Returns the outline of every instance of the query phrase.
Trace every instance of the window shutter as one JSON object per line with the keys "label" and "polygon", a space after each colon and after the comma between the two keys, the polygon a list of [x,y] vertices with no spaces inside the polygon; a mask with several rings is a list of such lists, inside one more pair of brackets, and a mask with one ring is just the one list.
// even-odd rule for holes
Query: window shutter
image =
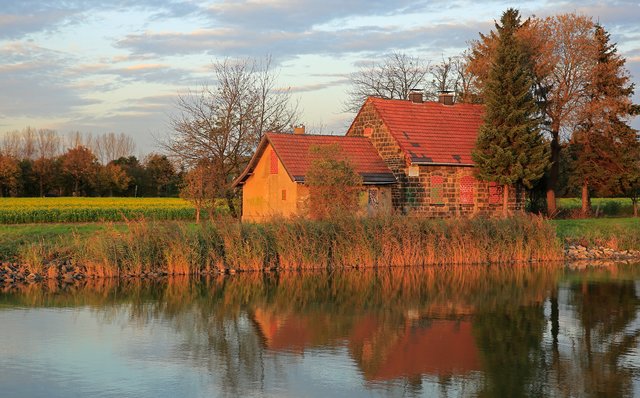
{"label": "window shutter", "polygon": [[489,202],[492,204],[500,204],[502,201],[502,186],[499,185],[495,182],[490,182],[489,185]]}
{"label": "window shutter", "polygon": [[430,184],[431,188],[430,191],[431,200],[431,204],[443,204],[443,195],[444,179],[442,176],[434,175],[430,177]]}
{"label": "window shutter", "polygon": [[471,176],[463,176],[460,180],[460,200],[462,204],[473,204],[475,195],[475,179]]}
{"label": "window shutter", "polygon": [[270,155],[270,173],[273,174],[278,174],[278,158],[274,150],[271,150]]}

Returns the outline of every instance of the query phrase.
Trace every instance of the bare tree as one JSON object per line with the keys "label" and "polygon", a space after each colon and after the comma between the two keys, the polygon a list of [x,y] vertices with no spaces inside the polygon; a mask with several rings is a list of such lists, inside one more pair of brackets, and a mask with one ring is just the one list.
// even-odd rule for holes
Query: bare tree
{"label": "bare tree", "polygon": [[271,69],[271,59],[260,62],[253,59],[227,60],[214,63],[213,68],[215,84],[179,96],[176,104],[179,114],[171,119],[173,133],[160,144],[171,157],[192,168],[204,160],[211,163],[211,176],[216,187],[216,196],[226,198],[232,215],[237,216],[233,202],[234,193],[230,184],[246,164],[253,153],[263,133],[267,131],[286,131],[297,121],[297,105],[292,104],[290,90],[279,90],[275,87],[277,74]]}
{"label": "bare tree", "polygon": [[105,165],[114,160],[124,157],[130,156],[135,150],[135,143],[131,137],[123,133],[117,134],[111,132],[97,136],[94,142],[94,148],[92,148],[98,159],[103,165]]}
{"label": "bare tree", "polygon": [[21,133],[17,130],[16,130],[5,133],[0,144],[0,153],[6,156],[11,157],[15,159],[20,159],[22,156],[22,146]]}
{"label": "bare tree", "polygon": [[38,129],[35,139],[35,148],[36,158],[53,158],[60,154],[60,146],[61,142],[60,138],[55,130],[45,129]]}
{"label": "bare tree", "polygon": [[49,188],[55,177],[55,163],[54,158],[60,154],[60,138],[55,130],[39,129],[36,134],[35,145],[36,158],[33,165],[33,170],[38,179],[40,197],[44,195]]}
{"label": "bare tree", "polygon": [[373,62],[369,65],[362,68],[350,76],[351,87],[347,93],[348,99],[344,106],[345,112],[357,112],[367,98],[371,96],[389,99],[407,99],[410,91],[416,89],[424,90],[427,83],[429,68],[429,64],[420,58],[394,52],[381,62]]}
{"label": "bare tree", "polygon": [[458,84],[458,76],[454,64],[455,60],[453,57],[443,58],[441,62],[431,67],[428,74],[430,81],[426,90],[427,98],[437,100],[439,94],[443,92],[456,92]]}

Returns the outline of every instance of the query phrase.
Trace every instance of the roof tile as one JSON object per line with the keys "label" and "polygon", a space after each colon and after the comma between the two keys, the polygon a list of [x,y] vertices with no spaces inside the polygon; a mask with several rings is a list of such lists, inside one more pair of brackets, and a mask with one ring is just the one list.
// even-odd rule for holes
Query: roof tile
{"label": "roof tile", "polygon": [[402,150],[413,163],[437,163],[473,165],[471,154],[475,145],[479,129],[483,122],[484,106],[474,104],[462,104],[446,105],[436,102],[415,103],[407,100],[391,100],[371,97],[369,99],[398,143]]}
{"label": "roof tile", "polygon": [[276,133],[267,133],[266,137],[273,147],[284,166],[295,181],[303,181],[315,156],[309,152],[312,146],[336,145],[341,149],[342,153],[352,164],[356,172],[362,175],[365,183],[382,182],[395,182],[395,177],[386,165],[368,138],[362,137],[333,136],[323,135],[313,135],[309,134],[299,135]]}

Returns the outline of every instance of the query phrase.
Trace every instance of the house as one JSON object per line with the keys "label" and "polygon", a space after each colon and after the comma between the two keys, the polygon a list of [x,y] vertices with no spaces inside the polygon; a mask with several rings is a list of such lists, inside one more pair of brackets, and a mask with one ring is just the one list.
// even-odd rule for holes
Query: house
{"label": "house", "polygon": [[[502,210],[502,187],[492,183],[478,181],[474,176],[472,153],[483,118],[483,105],[455,103],[451,94],[441,94],[438,101],[423,101],[421,92],[411,92],[408,100],[396,100],[371,97],[367,99],[344,136],[329,136],[307,135],[302,130],[295,134],[266,134],[246,169],[233,184],[243,189],[243,220],[260,221],[275,216],[305,215],[310,190],[304,185],[304,177],[311,163],[312,157],[309,150],[312,146],[337,145],[361,175],[366,186],[361,199],[361,213],[368,214],[392,211],[429,217],[451,217],[500,214]],[[514,191],[509,193],[509,207],[513,210],[522,206],[523,193]]]}
{"label": "house", "polygon": [[309,190],[304,184],[306,174],[310,167],[315,156],[311,151],[312,147],[336,146],[344,157],[351,163],[357,173],[361,175],[364,186],[360,195],[360,212],[371,214],[391,211],[391,188],[396,182],[396,178],[377,152],[369,139],[365,137],[353,137],[304,134],[304,127],[296,129],[297,134],[266,133],[260,142],[256,152],[243,172],[234,182],[234,186],[242,186],[242,219],[248,221],[264,221],[274,217],[288,217],[306,214],[308,208]]}
{"label": "house", "polygon": [[[409,100],[393,100],[370,97],[365,102],[347,132],[346,137],[368,137],[376,149],[399,181],[393,188],[392,199],[394,209],[406,214],[418,214],[429,217],[443,217],[498,214],[502,208],[502,187],[495,184],[479,181],[474,176],[472,153],[483,118],[484,109],[483,105],[454,103],[452,94],[441,94],[437,102],[425,102],[420,92],[411,92]],[[509,205],[512,210],[521,206],[523,194],[510,191],[511,201]]]}

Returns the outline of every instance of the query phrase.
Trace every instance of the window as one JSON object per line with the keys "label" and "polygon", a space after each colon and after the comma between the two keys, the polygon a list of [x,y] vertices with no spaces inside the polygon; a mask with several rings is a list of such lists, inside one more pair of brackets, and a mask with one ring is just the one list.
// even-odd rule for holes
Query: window
{"label": "window", "polygon": [[287,194],[286,190],[282,190],[281,195],[282,200],[285,201],[286,199]]}
{"label": "window", "polygon": [[475,179],[471,176],[463,176],[460,180],[460,202],[463,204],[473,204],[475,195]]}
{"label": "window", "polygon": [[490,182],[489,185],[489,202],[492,204],[500,204],[502,200],[502,193],[503,187],[499,185],[495,182]]}
{"label": "window", "polygon": [[278,174],[278,158],[274,150],[271,150],[270,155],[270,174]]}
{"label": "window", "polygon": [[443,199],[444,178],[442,176],[434,175],[430,177],[430,188],[431,204],[440,205],[444,204]]}

